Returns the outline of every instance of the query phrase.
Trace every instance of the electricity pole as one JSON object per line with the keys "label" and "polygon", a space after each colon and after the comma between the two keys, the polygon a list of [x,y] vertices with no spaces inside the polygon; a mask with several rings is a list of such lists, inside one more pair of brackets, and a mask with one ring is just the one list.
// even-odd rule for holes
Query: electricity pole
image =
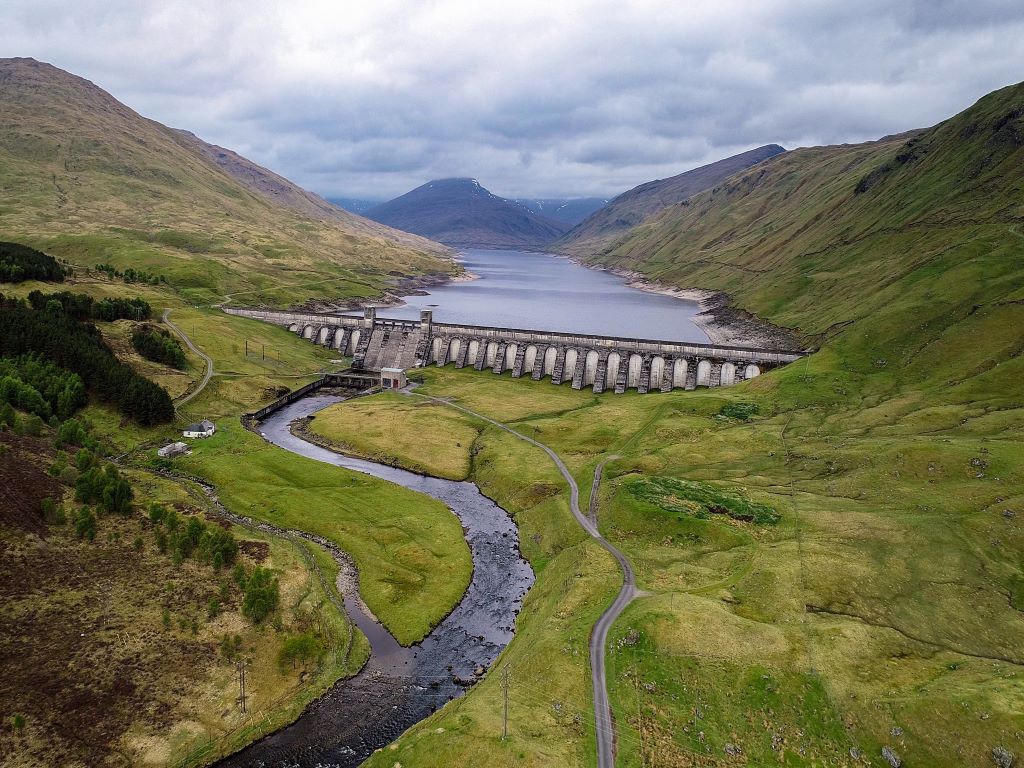
{"label": "electricity pole", "polygon": [[509,670],[507,664],[502,671],[503,701],[503,726],[502,741],[507,740],[508,701],[509,685]]}
{"label": "electricity pole", "polygon": [[240,694],[239,699],[241,712],[246,713],[246,706],[245,701],[246,697],[245,690],[245,679],[246,661],[238,661],[236,664],[239,676],[239,686]]}

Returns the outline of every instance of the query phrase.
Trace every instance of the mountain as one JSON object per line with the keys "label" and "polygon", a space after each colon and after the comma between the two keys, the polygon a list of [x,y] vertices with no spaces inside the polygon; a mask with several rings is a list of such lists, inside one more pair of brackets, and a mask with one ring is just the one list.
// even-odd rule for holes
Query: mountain
{"label": "mountain", "polygon": [[[800,331],[806,340],[829,350],[816,365],[823,389],[808,386],[807,398],[835,396],[826,380],[832,367],[879,387],[921,387],[929,382],[942,388],[931,395],[938,402],[973,391],[997,403],[1018,389],[1024,373],[1024,261],[1024,83],[991,93],[963,112],[931,128],[860,144],[799,149],[770,159],[644,221],[602,253],[591,255],[590,262],[637,270],[660,282],[725,291],[735,305]],[[836,391],[850,392],[854,387],[835,383]]]}
{"label": "mountain", "polygon": [[316,296],[351,297],[377,296],[398,276],[454,270],[444,247],[348,213],[231,151],[144,118],[89,81],[33,59],[0,59],[0,239],[21,241],[85,266],[105,262],[160,274],[196,302],[221,301],[225,294],[244,294],[247,302],[289,303]]}
{"label": "mountain", "polygon": [[376,221],[456,247],[532,248],[544,246],[566,232],[569,227],[558,221],[538,215],[513,201],[496,196],[481,186],[477,180],[468,178],[452,178],[432,181],[368,211],[367,216]]}
{"label": "mountain", "polygon": [[359,198],[328,197],[327,200],[331,203],[347,211],[363,216],[371,209],[381,204],[383,201],[378,199],[374,200]]}
{"label": "mountain", "polygon": [[786,151],[782,146],[770,144],[664,179],[647,182],[618,196],[586,218],[557,242],[558,251],[583,256],[599,251],[615,238],[653,214],[714,186],[735,173]]}
{"label": "mountain", "polygon": [[515,202],[533,213],[561,222],[570,226],[575,226],[610,201],[605,198],[589,197],[587,198],[555,198],[533,199],[516,199]]}

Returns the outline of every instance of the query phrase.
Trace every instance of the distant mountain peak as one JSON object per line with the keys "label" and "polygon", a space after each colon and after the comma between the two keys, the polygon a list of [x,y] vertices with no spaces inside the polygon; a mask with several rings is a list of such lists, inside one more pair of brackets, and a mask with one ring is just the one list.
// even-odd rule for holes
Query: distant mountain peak
{"label": "distant mountain peak", "polygon": [[565,223],[541,215],[513,201],[497,196],[481,185],[478,179],[467,177],[453,177],[430,181],[393,200],[371,209],[365,214],[375,221],[450,245],[465,247],[541,247],[563,234],[569,228]]}

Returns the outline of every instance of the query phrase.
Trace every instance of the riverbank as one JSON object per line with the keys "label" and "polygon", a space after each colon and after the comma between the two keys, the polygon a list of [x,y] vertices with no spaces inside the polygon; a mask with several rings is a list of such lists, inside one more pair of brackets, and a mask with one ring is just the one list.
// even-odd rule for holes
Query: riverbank
{"label": "riverbank", "polygon": [[406,306],[405,297],[430,295],[429,289],[447,285],[478,280],[479,276],[463,268],[460,272],[454,274],[444,273],[433,273],[415,276],[401,276],[394,287],[383,292],[379,296],[355,300],[349,298],[327,299],[311,299],[289,308],[291,311],[338,312],[352,311],[365,308],[389,308]]}
{"label": "riverbank", "polygon": [[[462,598],[422,641],[403,649],[392,635],[375,630],[358,615],[352,618],[369,638],[373,654],[362,672],[332,690],[291,725],[222,762],[221,766],[247,766],[255,763],[354,766],[453,699],[480,678],[512,638],[515,620],[534,575],[519,553],[517,528],[506,512],[481,494],[474,484],[417,475],[388,466],[335,453],[299,436],[295,427],[326,406],[343,402],[340,396],[314,395],[286,406],[260,423],[260,434],[270,443],[307,459],[351,469],[432,497],[446,504],[458,518],[472,557],[472,579]],[[350,594],[345,594],[345,606],[351,609]]]}
{"label": "riverbank", "polygon": [[773,324],[751,313],[731,306],[731,299],[726,293],[696,288],[682,288],[651,280],[641,273],[635,271],[612,267],[597,267],[590,265],[575,257],[569,256],[570,260],[583,267],[608,272],[626,280],[627,286],[650,293],[672,297],[697,303],[701,310],[691,320],[707,334],[711,343],[734,346],[749,346],[767,349],[792,350],[802,349],[803,345],[793,331]]}

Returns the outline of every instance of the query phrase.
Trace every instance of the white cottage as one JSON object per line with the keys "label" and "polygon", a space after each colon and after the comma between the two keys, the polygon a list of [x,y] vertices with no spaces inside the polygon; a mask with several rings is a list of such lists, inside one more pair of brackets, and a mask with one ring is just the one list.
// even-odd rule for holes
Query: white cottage
{"label": "white cottage", "polygon": [[198,423],[189,425],[183,432],[183,436],[187,438],[204,438],[212,436],[215,431],[215,424],[208,420],[204,420]]}

